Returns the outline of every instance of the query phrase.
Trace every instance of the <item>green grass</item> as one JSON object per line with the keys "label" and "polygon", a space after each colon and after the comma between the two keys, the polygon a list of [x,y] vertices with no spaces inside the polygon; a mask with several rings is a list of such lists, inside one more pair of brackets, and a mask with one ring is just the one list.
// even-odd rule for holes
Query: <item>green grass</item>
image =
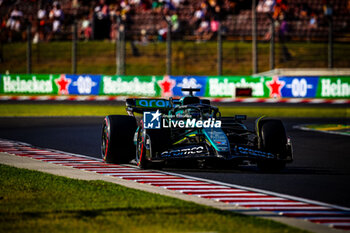
{"label": "green grass", "polygon": [[[6,104],[0,104],[0,116],[13,117],[18,116],[104,116],[114,114],[126,114],[125,107],[118,105],[96,105],[78,104],[74,105],[70,104]],[[232,116],[236,114],[245,114],[249,117],[258,117],[264,115],[270,117],[318,117],[341,118],[350,118],[350,108],[346,107],[303,107],[305,106],[297,107],[263,106],[259,107],[255,106],[236,106],[232,107],[224,106],[220,106],[219,108],[223,116]]]}
{"label": "green grass", "polygon": [[159,195],[148,193],[101,181],[84,181],[71,179],[23,169],[0,165],[0,232],[48,232],[52,233],[57,232],[156,232],[239,232],[260,233],[303,232],[303,231],[270,221],[217,210],[207,207]]}
{"label": "green grass", "polygon": [[[201,43],[176,41],[172,45],[172,75],[217,75],[217,45],[215,41]],[[77,73],[100,74],[106,74],[111,75],[116,73],[116,57],[115,44],[107,41],[78,42],[77,69]],[[66,41],[64,42],[55,42],[34,44],[32,54],[32,73],[72,73],[71,58],[71,42]],[[141,55],[133,57],[130,43],[127,43],[126,54],[126,74],[131,75],[164,75],[166,72],[166,44],[157,42],[146,45],[136,45]],[[291,60],[283,61],[282,47],[278,42],[276,45],[276,68],[308,68],[312,67],[327,68],[327,43],[319,43],[295,42],[293,43],[287,43],[286,46],[292,56]],[[252,59],[251,42],[231,41],[225,41],[223,44],[223,75],[252,75]],[[3,45],[3,56],[4,62],[0,63],[0,73],[4,73],[8,71],[11,73],[26,73],[26,43],[9,43]],[[350,44],[344,44],[336,43],[334,46],[334,65],[336,68],[345,67],[350,67]],[[269,43],[259,43],[258,52],[259,71],[264,71],[269,70]]]}

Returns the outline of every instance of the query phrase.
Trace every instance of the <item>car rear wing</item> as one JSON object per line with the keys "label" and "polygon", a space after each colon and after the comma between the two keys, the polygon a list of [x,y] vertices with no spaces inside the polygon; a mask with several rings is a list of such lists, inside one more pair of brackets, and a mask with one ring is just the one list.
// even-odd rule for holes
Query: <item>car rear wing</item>
{"label": "car rear wing", "polygon": [[[175,107],[181,106],[182,105],[179,99],[175,99],[171,97],[170,96],[169,100],[160,98],[130,98],[126,99],[126,108],[127,112],[134,113],[138,113],[143,114],[143,112],[154,111],[158,110],[163,113],[167,114],[169,110]],[[205,99],[201,99],[199,104],[203,104],[210,105],[210,100]]]}
{"label": "car rear wing", "polygon": [[165,113],[172,107],[172,103],[169,100],[157,98],[130,98],[126,100],[126,110],[129,112],[143,113],[143,112],[160,110],[160,112]]}

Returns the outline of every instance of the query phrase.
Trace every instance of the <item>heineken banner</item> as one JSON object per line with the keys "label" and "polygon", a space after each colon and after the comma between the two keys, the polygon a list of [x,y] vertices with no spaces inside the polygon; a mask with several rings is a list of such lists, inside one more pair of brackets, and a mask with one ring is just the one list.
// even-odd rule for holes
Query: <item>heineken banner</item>
{"label": "heineken banner", "polygon": [[[99,95],[100,83],[101,75],[63,75],[59,78],[61,79],[65,79],[66,80],[62,82],[67,82],[68,86],[67,88],[68,92],[68,94],[79,95],[77,94],[86,95]],[[60,88],[61,86],[56,79],[55,83],[59,85]],[[61,88],[61,92],[62,94],[62,90]]]}
{"label": "heineken banner", "polygon": [[84,75],[54,74],[13,74],[11,75],[0,75],[0,94],[23,95],[91,95],[135,96],[156,97],[184,96],[189,92],[182,92],[182,88],[197,88],[201,90],[195,93],[196,96],[219,98],[235,98],[237,88],[251,88],[252,92],[252,97],[261,98],[350,98],[350,77],[339,76],[339,77],[324,76],[320,77],[300,76],[293,77],[287,76],[261,77],[243,76],[130,76]]}
{"label": "heineken banner", "polygon": [[134,96],[149,96],[151,97],[156,96],[160,96],[160,89],[158,83],[164,76],[106,76],[102,76],[100,88],[100,95],[111,95]]}
{"label": "heineken banner", "polygon": [[269,77],[254,77],[246,76],[242,77],[234,76],[228,76],[226,77],[208,77],[206,88],[205,96],[210,97],[231,97],[231,98],[236,96],[236,88],[252,88],[252,97],[269,97],[270,92],[268,87],[265,82],[273,80]]}
{"label": "heineken banner", "polygon": [[296,98],[312,98],[316,97],[316,95],[318,84],[318,77],[302,77],[298,76],[300,77],[279,77],[278,80],[281,86],[281,97]]}
{"label": "heineken banner", "polygon": [[56,85],[54,85],[54,81],[60,76],[58,75],[39,75],[32,74],[34,75],[1,75],[0,86],[0,93],[7,94],[58,94],[58,89]]}
{"label": "heineken banner", "polygon": [[350,98],[350,77],[342,77],[344,78],[336,77],[320,77],[319,80],[317,92],[316,96],[320,97],[321,98]]}

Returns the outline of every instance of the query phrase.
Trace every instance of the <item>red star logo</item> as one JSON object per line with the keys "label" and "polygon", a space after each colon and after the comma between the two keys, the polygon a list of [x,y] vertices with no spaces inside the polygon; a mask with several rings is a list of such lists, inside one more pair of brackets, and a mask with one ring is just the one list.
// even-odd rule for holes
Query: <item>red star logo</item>
{"label": "red star logo", "polygon": [[57,78],[55,81],[55,82],[59,89],[59,94],[69,95],[68,88],[71,82],[71,79],[67,79],[63,73],[58,80]]}
{"label": "red star logo", "polygon": [[158,85],[161,87],[162,91],[162,96],[167,97],[169,97],[173,95],[173,91],[172,90],[176,84],[176,81],[173,79],[169,79],[171,78],[167,75],[165,75],[163,80],[158,81]]}
{"label": "red star logo", "polygon": [[276,97],[274,98],[281,97],[281,90],[285,83],[284,81],[279,81],[278,76],[274,76],[272,81],[266,82],[266,83],[270,90],[270,97]]}

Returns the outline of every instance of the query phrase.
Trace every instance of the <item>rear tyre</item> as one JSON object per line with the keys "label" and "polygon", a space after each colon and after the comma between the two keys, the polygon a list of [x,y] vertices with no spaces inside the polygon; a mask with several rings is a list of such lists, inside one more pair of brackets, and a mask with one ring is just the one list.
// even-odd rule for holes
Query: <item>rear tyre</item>
{"label": "rear tyre", "polygon": [[[272,153],[277,155],[278,159],[283,159],[286,157],[287,149],[286,144],[287,146],[287,139],[284,126],[280,120],[274,120],[261,120],[259,127],[259,146],[263,151]],[[266,172],[278,172],[284,169],[286,164],[284,161],[278,160],[261,160],[257,163],[259,170]]]}
{"label": "rear tyre", "polygon": [[135,146],[133,143],[133,138],[137,127],[135,118],[131,116],[121,115],[110,115],[105,117],[102,130],[102,139],[101,152],[103,160],[108,163],[127,163],[135,157]]}

